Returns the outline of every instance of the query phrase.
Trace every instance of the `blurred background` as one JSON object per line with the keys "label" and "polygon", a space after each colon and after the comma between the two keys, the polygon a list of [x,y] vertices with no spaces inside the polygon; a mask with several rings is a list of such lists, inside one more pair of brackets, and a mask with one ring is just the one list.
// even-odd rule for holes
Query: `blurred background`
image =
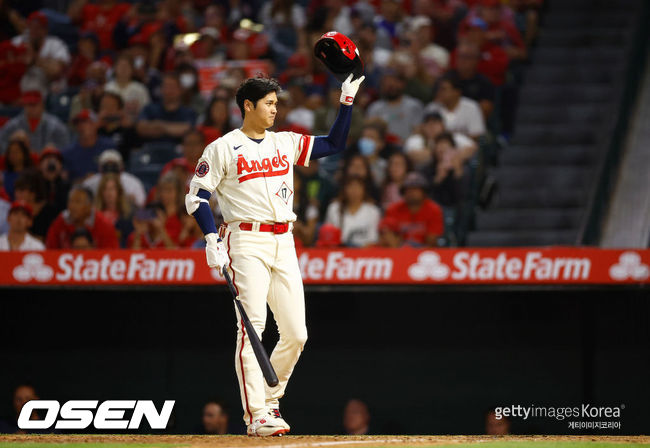
{"label": "blurred background", "polygon": [[[141,250],[162,249],[171,254],[204,247],[202,232],[184,209],[183,196],[205,145],[242,124],[233,95],[242,79],[262,73],[277,78],[283,87],[274,130],[326,135],[337,114],[340,85],[313,56],[313,45],[324,32],[337,29],[357,43],[367,77],[356,99],[346,152],[294,169],[295,242],[299,250],[393,248],[397,264],[402,248],[565,247],[629,248],[645,254],[630,261],[637,283],[625,286],[446,286],[403,284],[385,288],[333,284],[307,287],[309,341],[282,406],[296,433],[543,433],[580,433],[552,420],[494,422],[489,409],[509,404],[625,406],[620,427],[603,433],[649,433],[650,343],[647,250],[650,244],[650,72],[648,68],[650,5],[644,0],[319,0],[315,1],[105,0],[0,0],[0,250],[9,251],[3,271],[14,269],[13,251]],[[52,284],[27,289],[15,283],[0,285],[0,417],[0,432],[15,432],[15,412],[26,399],[177,399],[171,433],[243,432],[233,361],[235,321],[229,297],[223,287],[58,287]],[[276,333],[271,321],[264,342],[272,347]],[[211,205],[218,224],[222,220],[217,202]]]}

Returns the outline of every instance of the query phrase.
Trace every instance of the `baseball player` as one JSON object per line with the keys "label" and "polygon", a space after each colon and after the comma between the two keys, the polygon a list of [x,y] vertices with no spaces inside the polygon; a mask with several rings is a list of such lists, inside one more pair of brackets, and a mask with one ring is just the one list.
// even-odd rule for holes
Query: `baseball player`
{"label": "baseball player", "polygon": [[[307,339],[303,287],[292,234],[293,223],[297,217],[293,212],[293,165],[308,166],[310,161],[342,151],[345,147],[350,125],[353,100],[364,78],[350,74],[341,85],[341,107],[328,136],[313,136],[287,132],[273,132],[266,130],[273,125],[277,110],[277,95],[281,89],[276,80],[268,78],[251,78],[244,81],[235,95],[243,117],[243,126],[228,133],[207,146],[198,162],[186,199],[187,212],[194,216],[205,235],[207,264],[220,271],[224,265],[229,269],[240,300],[260,338],[266,322],[266,306],[268,302],[278,326],[280,338],[270,358],[280,383],[272,388],[266,384],[245,331],[241,317],[237,311],[237,342],[235,363],[248,435],[269,436],[286,434],[291,429],[280,414],[279,405],[292,372]],[[215,191],[226,224],[218,234],[208,200]]]}

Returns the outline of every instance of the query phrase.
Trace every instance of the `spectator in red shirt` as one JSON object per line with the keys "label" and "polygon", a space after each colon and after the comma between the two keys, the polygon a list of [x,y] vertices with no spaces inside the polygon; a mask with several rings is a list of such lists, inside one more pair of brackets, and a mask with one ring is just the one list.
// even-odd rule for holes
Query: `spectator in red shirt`
{"label": "spectator in red shirt", "polygon": [[68,10],[68,15],[74,23],[80,23],[82,31],[91,31],[96,33],[99,38],[100,48],[104,50],[111,50],[115,48],[113,40],[113,32],[116,25],[124,15],[128,12],[131,7],[130,3],[121,3],[114,0],[100,0],[96,3],[91,3],[86,0],[75,0],[70,6]]}
{"label": "spectator in red shirt", "polygon": [[519,31],[512,21],[503,20],[502,15],[502,6],[499,0],[483,0],[479,15],[487,24],[487,28],[486,37],[489,42],[499,46],[505,50],[510,60],[523,60],[527,57],[526,47]]}
{"label": "spectator in red shirt", "polygon": [[[508,55],[504,49],[488,40],[488,24],[481,17],[473,17],[467,24],[465,31],[461,31],[460,43],[467,41],[476,45],[480,48],[481,54],[481,58],[478,64],[478,72],[485,76],[496,86],[504,85],[509,61]],[[458,50],[456,49],[452,52],[450,67],[457,68],[456,62]]]}
{"label": "spectator in red shirt", "polygon": [[0,103],[5,105],[14,104],[18,105],[21,93],[20,82],[27,68],[26,59],[26,50],[24,46],[18,45],[14,45],[10,40],[0,42],[0,72],[2,72],[2,76],[0,76]]}
{"label": "spectator in red shirt", "polygon": [[427,181],[420,173],[409,173],[402,187],[403,200],[392,205],[388,208],[380,225],[380,241],[383,246],[392,247],[399,247],[404,245],[433,247],[437,245],[437,240],[444,232],[443,213],[439,205],[426,197]]}
{"label": "spectator in red shirt", "polygon": [[77,47],[77,53],[73,59],[67,74],[68,82],[69,86],[79,86],[83,84],[86,79],[86,71],[90,64],[98,59],[100,47],[99,41],[97,35],[93,32],[85,32],[80,36]]}
{"label": "spectator in red shirt", "polygon": [[78,228],[86,228],[92,236],[96,247],[100,249],[118,249],[119,245],[115,228],[110,223],[101,213],[93,208],[93,194],[88,188],[76,186],[70,191],[67,209],[60,213],[50,227],[47,234],[46,245],[47,249],[57,249],[72,248],[72,236]]}

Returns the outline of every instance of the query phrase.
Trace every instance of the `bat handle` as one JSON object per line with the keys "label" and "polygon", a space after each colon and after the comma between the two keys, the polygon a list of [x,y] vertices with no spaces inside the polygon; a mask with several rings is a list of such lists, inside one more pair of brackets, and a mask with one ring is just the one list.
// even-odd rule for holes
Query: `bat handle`
{"label": "bat handle", "polygon": [[238,298],[238,294],[233,282],[228,271],[226,266],[225,265],[222,269],[222,273],[233,296],[233,298],[237,299]]}

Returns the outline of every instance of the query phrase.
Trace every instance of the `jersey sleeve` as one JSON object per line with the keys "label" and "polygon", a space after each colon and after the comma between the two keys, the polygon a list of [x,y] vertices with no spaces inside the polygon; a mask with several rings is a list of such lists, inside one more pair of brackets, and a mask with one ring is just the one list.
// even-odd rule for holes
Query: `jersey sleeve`
{"label": "jersey sleeve", "polygon": [[300,134],[292,132],[287,132],[289,137],[294,154],[294,164],[307,167],[309,164],[310,157],[314,142],[314,136]]}
{"label": "jersey sleeve", "polygon": [[209,191],[211,193],[215,191],[223,178],[226,174],[227,163],[226,159],[227,155],[227,144],[219,139],[207,145],[195,168],[194,176],[191,181],[190,185]]}

